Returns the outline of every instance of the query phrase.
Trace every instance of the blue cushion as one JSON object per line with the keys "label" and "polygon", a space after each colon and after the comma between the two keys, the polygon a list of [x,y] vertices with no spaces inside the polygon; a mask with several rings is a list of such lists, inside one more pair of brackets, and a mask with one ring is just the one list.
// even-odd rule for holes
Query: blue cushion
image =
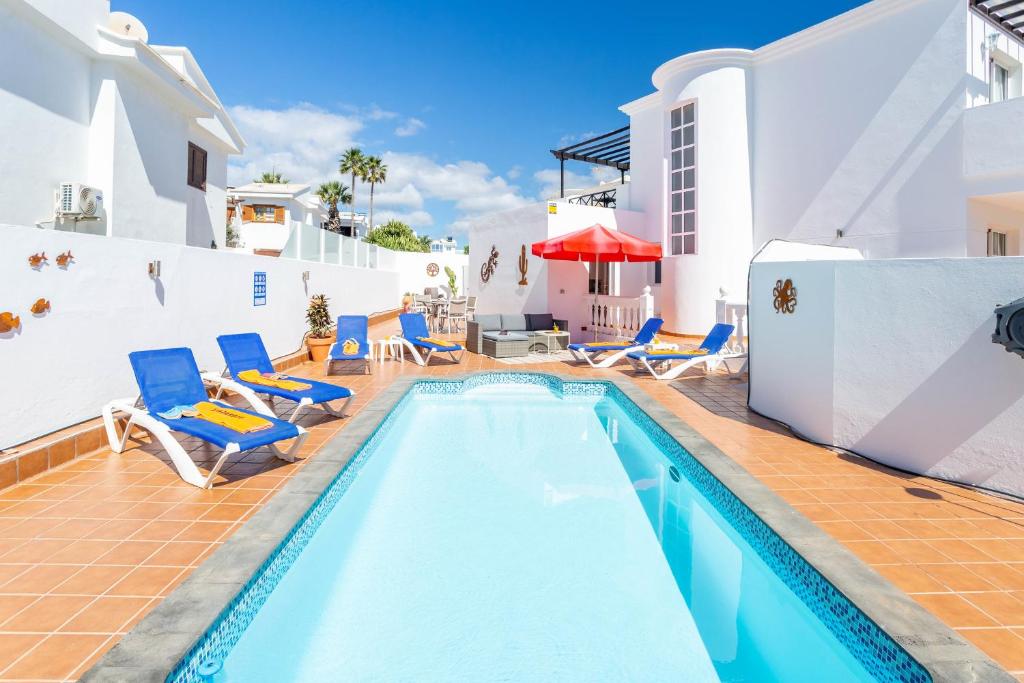
{"label": "blue cushion", "polygon": [[257,370],[261,373],[271,373],[275,370],[259,334],[255,333],[242,333],[244,334],[222,335],[216,338],[230,374],[236,375],[240,372],[253,369]]}
{"label": "blue cushion", "polygon": [[263,418],[272,422],[271,428],[245,434],[240,433],[209,421],[198,418],[183,417],[178,419],[165,419],[155,413],[151,412],[152,417],[164,423],[173,430],[197,437],[225,449],[229,443],[237,443],[241,451],[271,444],[281,440],[297,437],[299,433],[297,426],[282,420],[265,416],[250,410],[229,406],[233,409]]}
{"label": "blue cushion", "polygon": [[352,393],[348,388],[300,377],[287,376],[288,379],[305,383],[312,385],[309,389],[298,391],[290,390],[248,382],[234,378],[239,383],[258,393],[267,394],[298,402],[305,398],[311,399],[313,403],[321,403],[350,397]]}
{"label": "blue cushion", "polygon": [[166,349],[132,352],[129,356],[145,406],[152,413],[161,412],[178,405],[189,405],[208,400],[208,395],[191,350],[187,348]]}
{"label": "blue cushion", "polygon": [[474,320],[479,326],[482,331],[499,330],[501,329],[501,316],[497,314],[476,314]]}
{"label": "blue cushion", "polygon": [[[331,347],[331,360],[346,360],[368,358],[370,351],[368,337],[368,316],[344,315],[338,318],[336,332],[336,344]],[[344,354],[343,349],[344,343],[349,337],[359,342],[359,348],[355,354]]]}
{"label": "blue cushion", "polygon": [[552,330],[554,322],[553,315],[549,313],[544,314],[526,314],[527,324],[526,329],[530,331],[547,330]]}
{"label": "blue cushion", "polygon": [[524,331],[528,330],[526,316],[523,314],[501,314],[501,325],[500,329],[512,331]]}
{"label": "blue cushion", "polygon": [[483,338],[496,341],[529,341],[529,337],[524,334],[514,332],[510,332],[504,335],[499,332],[501,331],[489,331],[482,334]]}

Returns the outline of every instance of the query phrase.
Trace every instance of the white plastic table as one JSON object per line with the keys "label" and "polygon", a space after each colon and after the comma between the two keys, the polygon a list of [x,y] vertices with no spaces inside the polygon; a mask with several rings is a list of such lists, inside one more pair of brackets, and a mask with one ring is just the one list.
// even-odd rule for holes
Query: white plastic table
{"label": "white plastic table", "polygon": [[377,340],[374,344],[376,358],[379,364],[383,363],[388,352],[390,352],[392,360],[398,360],[404,364],[404,344],[396,337],[390,337]]}
{"label": "white plastic table", "polygon": [[564,336],[566,340],[566,347],[570,342],[569,332],[561,330],[557,332],[551,331],[539,331],[539,334],[545,339],[546,353],[551,354],[551,339]]}

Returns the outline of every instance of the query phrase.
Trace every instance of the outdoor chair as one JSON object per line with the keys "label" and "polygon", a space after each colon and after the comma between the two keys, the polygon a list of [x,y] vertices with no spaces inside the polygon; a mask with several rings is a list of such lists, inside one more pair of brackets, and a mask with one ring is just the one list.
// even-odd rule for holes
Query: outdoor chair
{"label": "outdoor chair", "polygon": [[[296,404],[288,421],[295,423],[303,407],[318,404],[329,414],[336,417],[344,417],[345,410],[355,395],[348,388],[299,377],[281,376],[276,379],[265,379],[264,374],[275,374],[272,363],[259,334],[255,333],[222,335],[217,338],[226,366],[223,376],[257,394],[264,394],[271,404],[276,397]],[[344,399],[344,404],[337,410],[333,409],[329,402]],[[308,385],[306,389],[287,388],[295,382]],[[224,389],[233,390],[223,383],[219,388],[216,397],[220,397]],[[242,372],[253,377],[243,379]]]}
{"label": "outdoor chair", "polygon": [[[619,342],[606,342],[572,343],[567,347],[574,358],[578,361],[586,361],[592,368],[606,368],[612,366],[624,358],[628,353],[642,350],[648,344],[652,343],[664,321],[659,318],[649,318],[633,339]],[[601,356],[608,353],[612,354],[598,361]]]}
{"label": "outdoor chair", "polygon": [[[717,323],[696,350],[665,350],[633,351],[626,355],[635,372],[645,370],[658,380],[671,380],[678,377],[689,368],[702,365],[705,371],[712,370],[726,359],[733,356],[728,351],[726,345],[735,328],[731,324]],[[677,365],[671,365],[675,361],[684,361]],[[664,371],[658,372],[664,367]]]}
{"label": "outdoor chair", "polygon": [[466,299],[455,299],[450,302],[444,315],[444,323],[447,328],[447,332],[450,333],[453,321],[456,326],[456,332],[460,331],[459,325],[460,321],[464,325],[468,322],[467,313],[468,306]]}
{"label": "outdoor chair", "polygon": [[[368,335],[368,316],[356,315],[344,315],[338,317],[336,341],[330,347],[325,364],[325,375],[329,375],[332,363],[340,361],[363,361],[365,365],[365,371],[368,375],[372,369],[371,347]],[[349,353],[345,352],[346,343],[351,347],[356,344],[358,349]]]}
{"label": "outdoor chair", "polygon": [[[173,348],[129,353],[129,357],[140,392],[139,397],[114,400],[103,407],[102,415],[111,449],[117,453],[123,452],[134,426],[142,427],[156,439],[168,454],[179,475],[188,483],[201,488],[209,488],[229,455],[268,445],[276,457],[291,462],[308,435],[305,429],[275,417],[272,411],[246,386],[210,373],[200,374],[191,350],[187,348]],[[241,432],[201,417],[181,417],[171,419],[158,414],[182,406],[193,406],[200,404],[242,420],[255,418],[270,425],[256,431]],[[203,475],[173,433],[199,438],[224,450],[216,459],[207,476]],[[226,388],[240,395],[251,406],[249,411],[208,397],[207,383]],[[123,416],[128,418],[122,433],[117,433],[117,419]],[[276,443],[293,438],[292,446],[283,452]]]}
{"label": "outdoor chair", "polygon": [[[434,352],[448,353],[453,362],[459,363],[465,350],[460,344],[437,339],[431,338],[425,317],[421,314],[413,313],[402,313],[399,318],[402,329],[401,341],[410,352],[414,361],[419,365],[426,366]],[[425,351],[425,356],[420,354]],[[459,354],[456,358],[455,352]]]}
{"label": "outdoor chair", "polygon": [[466,313],[468,319],[475,319],[475,315],[477,302],[477,296],[467,296],[467,309]]}

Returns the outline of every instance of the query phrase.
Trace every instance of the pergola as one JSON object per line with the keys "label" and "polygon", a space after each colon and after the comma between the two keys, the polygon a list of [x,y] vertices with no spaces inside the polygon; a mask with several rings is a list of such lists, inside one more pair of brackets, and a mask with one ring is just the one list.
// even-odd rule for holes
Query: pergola
{"label": "pergola", "polygon": [[1024,0],[970,0],[971,7],[997,24],[1013,36],[1019,39],[1024,39]]}
{"label": "pergola", "polygon": [[550,151],[560,162],[560,197],[564,198],[565,184],[565,160],[572,160],[611,167],[619,170],[623,183],[625,173],[630,167],[630,129],[628,125],[621,128],[560,149]]}

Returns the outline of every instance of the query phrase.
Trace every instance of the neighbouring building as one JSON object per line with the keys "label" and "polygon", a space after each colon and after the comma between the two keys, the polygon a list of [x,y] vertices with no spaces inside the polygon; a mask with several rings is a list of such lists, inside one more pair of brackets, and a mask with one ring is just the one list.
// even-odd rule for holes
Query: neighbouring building
{"label": "neighbouring building", "polygon": [[4,0],[0,5],[0,103],[0,164],[7,182],[0,184],[0,222],[69,230],[206,247],[225,245],[224,216],[227,156],[241,153],[245,143],[188,48],[150,45],[145,27],[131,15],[110,11],[109,0]]}
{"label": "neighbouring building", "polygon": [[714,320],[721,291],[744,297],[750,258],[771,239],[856,248],[867,258],[1020,255],[1024,214],[1024,100],[1021,96],[1024,53],[1020,13],[1024,4],[989,0],[877,0],[758,49],[717,49],[682,55],[660,66],[651,76],[655,92],[622,106],[629,126],[553,152],[563,165],[572,160],[604,165],[617,174],[615,181],[583,192],[565,192],[554,202],[481,218],[470,226],[472,273],[488,260],[492,246],[508,266],[485,283],[474,279],[470,288],[480,295],[478,310],[548,310],[586,325],[597,270],[584,264],[542,262],[530,256],[529,286],[519,286],[513,262],[525,245],[599,222],[663,244],[665,257],[661,264],[602,264],[599,281],[608,282],[607,298],[636,298],[646,286],[652,287],[656,307],[671,331],[702,334]]}
{"label": "neighbouring building", "polygon": [[446,238],[432,240],[430,244],[430,251],[433,253],[438,253],[455,252],[459,249],[457,241],[451,236],[444,237]]}
{"label": "neighbouring building", "polygon": [[268,255],[277,255],[284,248],[296,223],[320,227],[327,221],[327,209],[308,184],[288,183],[254,183],[228,189],[227,219],[237,234],[237,239],[231,246],[253,252]]}

